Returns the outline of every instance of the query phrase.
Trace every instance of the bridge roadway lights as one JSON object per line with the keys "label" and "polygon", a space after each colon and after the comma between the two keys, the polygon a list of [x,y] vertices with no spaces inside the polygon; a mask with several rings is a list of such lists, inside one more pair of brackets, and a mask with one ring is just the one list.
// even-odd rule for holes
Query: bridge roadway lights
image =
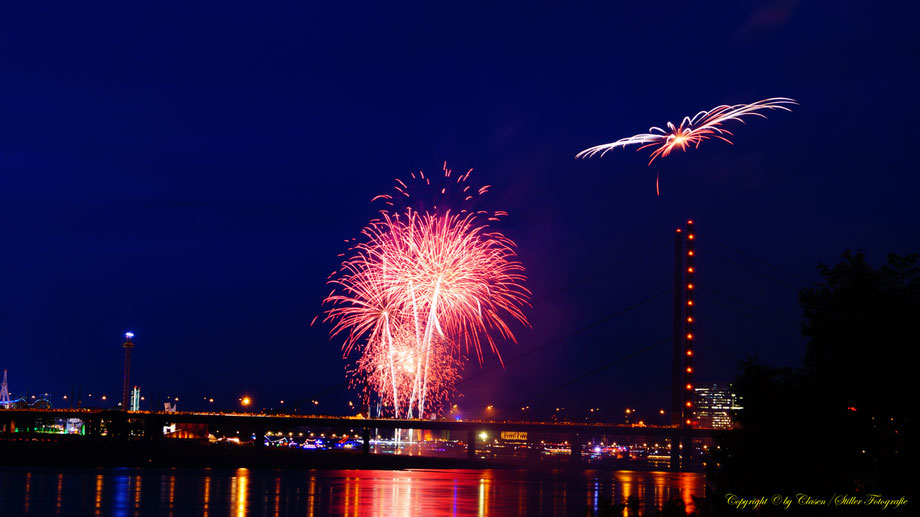
{"label": "bridge roadway lights", "polygon": [[475,431],[469,429],[468,433],[467,444],[467,453],[468,459],[476,459],[476,439],[477,437]]}

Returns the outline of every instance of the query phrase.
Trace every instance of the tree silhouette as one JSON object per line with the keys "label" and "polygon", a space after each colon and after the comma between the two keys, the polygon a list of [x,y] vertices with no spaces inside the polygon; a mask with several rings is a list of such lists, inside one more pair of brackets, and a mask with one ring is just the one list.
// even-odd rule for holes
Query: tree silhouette
{"label": "tree silhouette", "polygon": [[[804,316],[803,333],[809,340],[801,369],[776,369],[751,360],[744,361],[736,387],[745,407],[735,416],[738,429],[721,436],[708,464],[717,506],[728,492],[751,497],[804,493],[829,497],[834,494],[880,493],[898,497],[914,492],[908,484],[912,477],[906,475],[916,454],[910,441],[918,413],[915,364],[913,359],[920,344],[920,269],[917,255],[888,255],[886,264],[877,269],[870,266],[862,254],[847,251],[842,261],[833,267],[819,266],[822,282],[799,292]],[[782,508],[767,508],[761,513],[771,513]]]}

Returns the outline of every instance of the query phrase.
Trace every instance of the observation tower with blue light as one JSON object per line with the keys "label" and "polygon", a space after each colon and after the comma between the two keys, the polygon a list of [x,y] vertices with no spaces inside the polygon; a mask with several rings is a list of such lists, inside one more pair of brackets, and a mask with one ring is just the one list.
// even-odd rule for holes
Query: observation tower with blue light
{"label": "observation tower with blue light", "polygon": [[134,332],[125,332],[125,342],[122,344],[125,349],[124,377],[123,384],[122,408],[125,412],[129,410],[130,392],[130,368],[131,352],[134,346],[133,342]]}

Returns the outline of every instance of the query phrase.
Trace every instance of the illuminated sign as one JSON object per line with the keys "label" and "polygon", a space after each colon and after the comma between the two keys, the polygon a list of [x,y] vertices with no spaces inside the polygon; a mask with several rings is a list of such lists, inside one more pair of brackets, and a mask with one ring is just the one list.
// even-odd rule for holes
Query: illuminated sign
{"label": "illuminated sign", "polygon": [[527,432],[511,431],[502,431],[500,434],[501,439],[506,440],[523,441],[527,441]]}

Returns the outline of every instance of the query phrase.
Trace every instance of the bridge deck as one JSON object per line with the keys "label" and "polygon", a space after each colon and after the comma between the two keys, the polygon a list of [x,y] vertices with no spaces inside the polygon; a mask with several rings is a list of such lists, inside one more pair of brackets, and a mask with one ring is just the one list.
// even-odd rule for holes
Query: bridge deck
{"label": "bridge deck", "polygon": [[34,418],[38,417],[119,420],[126,418],[143,420],[152,419],[172,423],[199,423],[231,426],[235,424],[264,427],[293,427],[358,428],[439,430],[458,431],[483,431],[494,430],[568,434],[609,434],[621,436],[672,436],[676,434],[693,437],[704,437],[711,436],[721,430],[706,428],[695,428],[685,429],[669,426],[638,426],[604,423],[497,421],[462,420],[374,419],[351,417],[312,415],[185,412],[154,412],[142,411],[125,413],[121,411],[83,409],[79,410],[58,409],[54,410],[19,409],[15,410],[0,410],[0,419]]}

